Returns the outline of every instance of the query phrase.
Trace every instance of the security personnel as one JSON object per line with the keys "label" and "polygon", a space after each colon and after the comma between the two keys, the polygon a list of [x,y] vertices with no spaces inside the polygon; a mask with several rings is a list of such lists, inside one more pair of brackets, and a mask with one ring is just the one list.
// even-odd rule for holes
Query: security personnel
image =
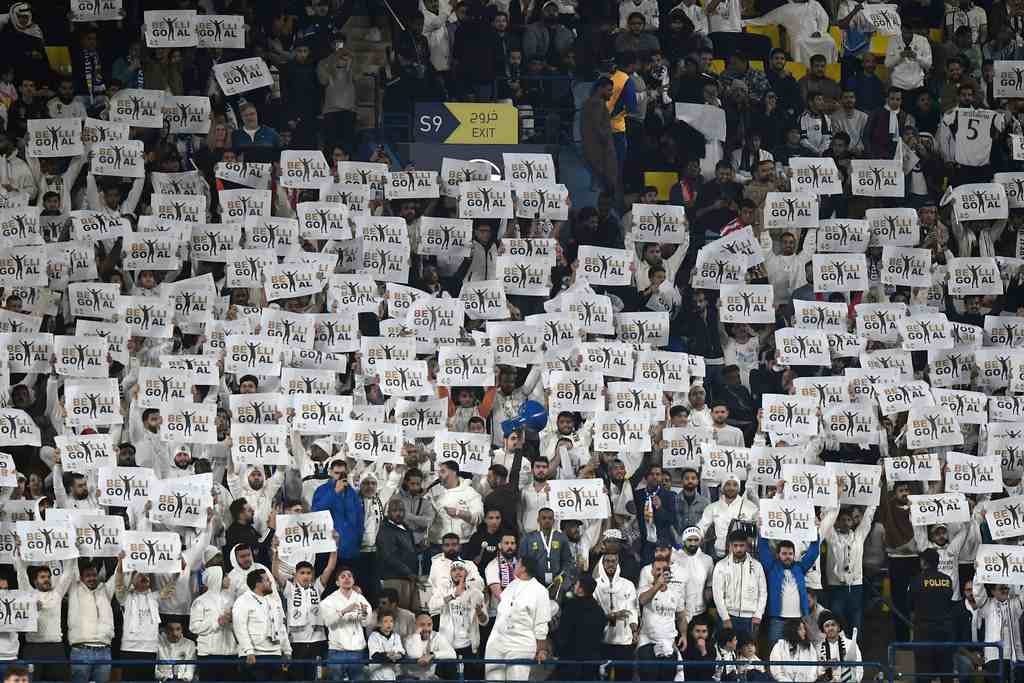
{"label": "security personnel", "polygon": [[[949,641],[953,639],[953,631],[950,602],[954,592],[953,580],[946,574],[939,571],[939,554],[933,547],[923,551],[920,556],[922,571],[911,585],[911,599],[914,612],[914,640],[919,641]],[[919,674],[930,674],[930,678],[938,678],[940,673],[947,678],[952,671],[952,650],[947,647],[933,647],[915,650],[915,671]]]}
{"label": "security personnel", "polygon": [[606,105],[609,111],[613,138],[619,170],[619,177],[621,177],[627,151],[626,120],[627,113],[635,112],[637,105],[637,93],[631,77],[638,67],[638,58],[635,52],[623,52],[616,57],[616,67],[610,77],[613,84],[612,94]]}

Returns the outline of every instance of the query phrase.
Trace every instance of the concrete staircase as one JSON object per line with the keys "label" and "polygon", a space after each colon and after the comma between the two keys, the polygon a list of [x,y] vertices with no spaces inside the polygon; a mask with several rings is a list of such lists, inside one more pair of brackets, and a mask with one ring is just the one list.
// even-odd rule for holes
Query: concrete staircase
{"label": "concrete staircase", "polygon": [[356,78],[357,124],[359,129],[376,127],[383,90],[384,81],[380,75],[381,68],[387,65],[387,50],[390,46],[390,39],[387,29],[382,29],[382,40],[378,42],[370,42],[364,38],[372,26],[370,18],[366,16],[352,16],[342,29],[347,39],[347,45],[353,54],[354,60],[360,71]]}

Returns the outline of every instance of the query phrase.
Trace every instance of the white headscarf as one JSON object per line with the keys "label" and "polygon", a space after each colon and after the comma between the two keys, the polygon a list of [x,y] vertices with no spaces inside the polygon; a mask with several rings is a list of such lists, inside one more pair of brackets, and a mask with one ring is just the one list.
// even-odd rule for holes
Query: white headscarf
{"label": "white headscarf", "polygon": [[21,27],[18,20],[18,15],[26,13],[31,17],[32,13],[31,6],[25,2],[21,2],[13,4],[9,11],[10,23],[13,29],[21,33],[43,40],[43,34],[41,28],[34,21],[26,27]]}

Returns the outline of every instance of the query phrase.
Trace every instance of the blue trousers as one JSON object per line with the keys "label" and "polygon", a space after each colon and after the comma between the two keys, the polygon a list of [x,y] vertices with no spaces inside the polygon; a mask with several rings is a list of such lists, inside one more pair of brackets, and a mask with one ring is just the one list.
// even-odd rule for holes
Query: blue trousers
{"label": "blue trousers", "polygon": [[367,658],[366,651],[345,651],[332,649],[328,651],[327,662],[330,680],[339,681],[346,677],[353,682],[361,681],[363,677],[364,666],[363,661]]}
{"label": "blue trousers", "polygon": [[851,635],[854,629],[860,629],[863,617],[863,585],[853,586],[829,586],[827,593],[828,607],[833,613],[841,618],[847,633]]}
{"label": "blue trousers", "polygon": [[72,646],[70,653],[70,659],[76,662],[71,668],[71,683],[88,683],[93,680],[97,683],[107,683],[110,677],[111,669],[111,653],[109,647],[99,648]]}

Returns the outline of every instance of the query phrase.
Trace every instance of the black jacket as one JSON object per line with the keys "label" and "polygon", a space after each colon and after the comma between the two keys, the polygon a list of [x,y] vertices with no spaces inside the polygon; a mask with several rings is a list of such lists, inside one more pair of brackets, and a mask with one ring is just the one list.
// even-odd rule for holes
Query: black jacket
{"label": "black jacket", "polygon": [[593,655],[597,643],[602,642],[607,618],[599,603],[592,597],[582,598],[574,597],[563,602],[559,628],[556,633],[556,642],[558,657],[566,659],[577,659],[581,660],[594,659]]}
{"label": "black jacket", "polygon": [[418,565],[415,544],[412,532],[407,528],[400,527],[386,518],[379,528],[376,541],[379,574],[381,579],[407,578],[418,573]]}

